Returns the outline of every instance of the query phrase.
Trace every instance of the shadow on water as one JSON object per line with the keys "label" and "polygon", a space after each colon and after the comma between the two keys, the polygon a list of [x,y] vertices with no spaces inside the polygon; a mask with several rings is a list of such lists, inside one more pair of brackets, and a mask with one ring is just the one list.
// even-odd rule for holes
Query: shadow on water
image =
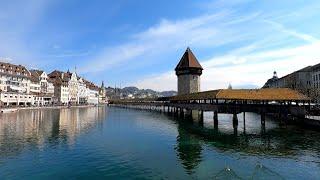
{"label": "shadow on water", "polygon": [[[237,128],[233,133],[220,131],[219,129],[212,128],[208,128],[193,122],[175,118],[170,116],[169,119],[176,121],[178,128],[177,144],[175,148],[177,155],[186,171],[189,175],[193,174],[203,159],[202,150],[203,152],[203,145],[208,146],[219,152],[227,152],[225,151],[239,153],[245,156],[268,157],[273,157],[277,158],[288,157],[292,159],[297,159],[302,152],[310,152],[316,156],[314,159],[319,159],[320,145],[319,141],[320,137],[319,132],[301,129],[294,126],[288,126],[285,128],[277,126],[266,130],[266,128],[262,126],[256,128],[261,128],[260,133],[252,132],[243,132],[239,133]],[[251,177],[253,179],[262,179],[267,176],[267,179],[284,179],[281,175],[277,173],[260,163],[257,163]],[[215,179],[241,179],[232,168],[225,168],[216,174]]]}
{"label": "shadow on water", "polygon": [[178,128],[179,135],[177,138],[177,143],[176,148],[175,148],[178,154],[178,156],[181,161],[183,166],[186,170],[188,174],[192,174],[194,169],[198,166],[202,159],[201,154],[202,148],[201,143],[197,140],[195,136],[191,134],[186,132],[186,130],[182,128]]}

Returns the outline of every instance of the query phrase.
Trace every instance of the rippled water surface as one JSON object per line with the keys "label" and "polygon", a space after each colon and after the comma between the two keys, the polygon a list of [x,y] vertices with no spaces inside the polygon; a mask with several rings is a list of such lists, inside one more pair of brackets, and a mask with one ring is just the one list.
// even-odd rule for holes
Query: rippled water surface
{"label": "rippled water surface", "polygon": [[246,126],[243,125],[242,114],[239,114],[239,126],[235,130],[232,125],[232,116],[219,114],[219,129],[213,129],[212,113],[206,113],[204,127],[191,124],[160,113],[109,107],[94,107],[92,108],[82,108],[39,110],[21,110],[17,113],[7,114],[0,114],[0,179],[52,179],[87,178],[148,179],[228,179],[320,179],[320,132],[308,130],[302,130],[292,126],[279,126],[276,120],[267,119],[265,128],[261,126],[258,115],[246,112]]}

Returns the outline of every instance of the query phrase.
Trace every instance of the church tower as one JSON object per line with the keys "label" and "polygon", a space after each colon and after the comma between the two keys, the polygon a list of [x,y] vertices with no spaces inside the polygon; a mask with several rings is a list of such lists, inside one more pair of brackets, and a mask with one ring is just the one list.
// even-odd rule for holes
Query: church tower
{"label": "church tower", "polygon": [[192,52],[189,47],[188,47],[175,69],[177,77],[178,77],[178,95],[199,92],[200,90],[200,77],[202,73],[203,68],[202,67]]}

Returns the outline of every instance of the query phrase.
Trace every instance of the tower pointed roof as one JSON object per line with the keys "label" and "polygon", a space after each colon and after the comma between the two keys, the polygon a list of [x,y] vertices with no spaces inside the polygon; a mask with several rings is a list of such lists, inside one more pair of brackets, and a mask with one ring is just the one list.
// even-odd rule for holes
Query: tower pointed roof
{"label": "tower pointed roof", "polygon": [[192,68],[196,69],[200,69],[203,70],[202,66],[200,64],[195,56],[189,47],[188,47],[182,57],[175,69],[176,71],[179,70]]}

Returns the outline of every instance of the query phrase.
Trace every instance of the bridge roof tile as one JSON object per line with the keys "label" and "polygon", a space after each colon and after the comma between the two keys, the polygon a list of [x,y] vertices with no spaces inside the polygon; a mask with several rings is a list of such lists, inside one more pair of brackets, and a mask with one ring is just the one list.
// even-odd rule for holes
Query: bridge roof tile
{"label": "bridge roof tile", "polygon": [[278,101],[306,101],[311,99],[308,97],[296,91],[286,88],[266,88],[264,89],[238,89],[232,90],[226,89],[220,90],[218,94],[216,96],[217,99],[225,99],[244,100],[266,100],[273,101],[271,100]]}
{"label": "bridge roof tile", "polygon": [[308,97],[296,91],[286,88],[267,88],[263,89],[224,89],[207,91],[189,94],[184,95],[180,95],[172,97],[171,100],[175,101],[184,100],[194,100],[215,99],[239,100],[255,100],[262,101],[266,100],[271,101],[307,101],[311,99]]}

